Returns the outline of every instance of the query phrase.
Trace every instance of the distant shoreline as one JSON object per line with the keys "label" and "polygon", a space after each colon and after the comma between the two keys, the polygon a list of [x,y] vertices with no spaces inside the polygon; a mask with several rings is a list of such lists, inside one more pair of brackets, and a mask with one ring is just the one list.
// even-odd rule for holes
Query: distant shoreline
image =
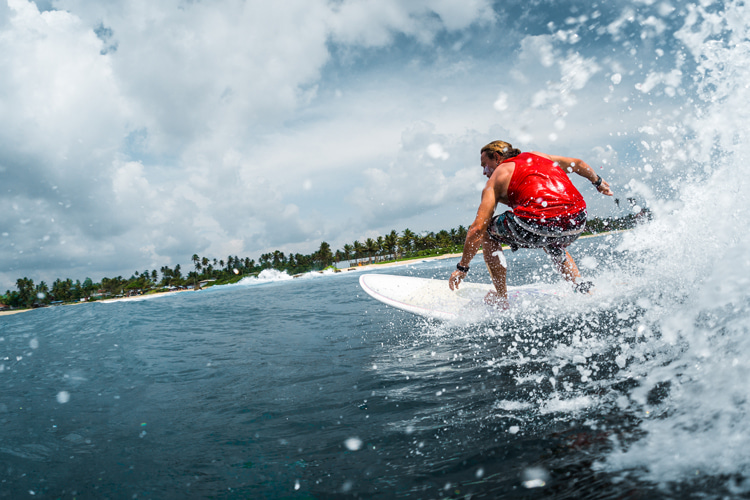
{"label": "distant shoreline", "polygon": [[69,306],[74,306],[84,304],[103,303],[107,303],[125,301],[136,301],[165,295],[195,291],[193,290],[177,290],[179,291],[156,292],[147,294],[116,298],[112,298],[92,301],[75,302],[43,307],[23,309],[18,309],[6,311],[0,311],[0,316],[4,316],[27,312],[39,309],[44,309],[52,307]]}
{"label": "distant shoreline", "polygon": [[[379,263],[364,264],[360,266],[353,266],[339,270],[341,272],[345,272],[377,269],[411,264],[416,261],[420,262],[425,261],[441,260],[451,258],[461,257],[463,253],[452,253],[435,256],[425,257],[417,257],[410,259],[400,261]],[[604,236],[629,231],[627,230],[617,230],[607,232],[594,234],[590,234],[579,237],[578,239],[587,239],[587,238]],[[477,255],[483,254],[481,248],[477,253]],[[505,249],[510,247],[503,245],[504,250]]]}
{"label": "distant shoreline", "polygon": [[[463,253],[453,253],[435,256],[421,257],[392,262],[375,263],[359,265],[341,269],[336,272],[344,272],[361,271],[379,269],[409,265],[418,262],[423,262],[447,259],[461,257]],[[104,303],[141,300],[146,297],[150,298],[153,297],[177,293],[191,292],[201,290],[179,290],[181,291],[159,292],[150,294],[127,297],[106,299],[90,302],[84,302],[62,305],[75,305],[99,302]],[[0,316],[6,316],[31,311],[35,308],[29,309],[20,309],[0,311]],[[628,230],[618,230],[603,233],[593,234],[582,236],[579,239],[604,236],[624,232]],[[481,254],[482,250],[480,249],[477,255]],[[56,306],[47,306],[50,307],[58,307]]]}

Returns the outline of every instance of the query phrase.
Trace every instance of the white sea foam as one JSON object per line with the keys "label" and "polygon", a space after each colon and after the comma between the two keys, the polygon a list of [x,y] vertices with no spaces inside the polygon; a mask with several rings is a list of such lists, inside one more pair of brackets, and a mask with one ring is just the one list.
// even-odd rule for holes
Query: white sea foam
{"label": "white sea foam", "polygon": [[494,404],[496,409],[510,412],[521,411],[531,409],[535,407],[532,403],[506,400],[502,400]]}
{"label": "white sea foam", "polygon": [[141,295],[137,295],[129,297],[123,297],[100,300],[93,303],[97,304],[114,304],[122,302],[138,302],[151,300],[161,298],[173,296],[173,294],[182,293],[182,291],[174,291],[176,292],[164,293],[160,293]]}
{"label": "white sea foam", "polygon": [[[750,420],[746,419],[750,405],[750,334],[750,274],[747,179],[750,174],[750,139],[747,126],[750,121],[750,12],[743,2],[708,2],[687,8],[682,27],[675,35],[683,44],[690,62],[677,58],[674,70],[664,69],[645,78],[648,84],[675,86],[677,71],[684,73],[680,81],[694,97],[686,100],[678,124],[673,117],[655,116],[648,125],[656,150],[644,151],[644,159],[667,180],[676,196],[664,196],[635,180],[630,184],[647,198],[656,215],[653,223],[626,235],[620,249],[636,253],[641,260],[634,276],[641,276],[651,284],[642,286],[642,332],[644,339],[631,354],[623,353],[621,377],[639,377],[641,386],[630,393],[632,410],[670,408],[661,418],[644,420],[640,427],[647,434],[624,449],[617,449],[599,466],[613,470],[645,468],[650,479],[658,481],[681,480],[701,474],[750,476]],[[667,383],[666,400],[660,403],[649,399],[650,390]]]}
{"label": "white sea foam", "polygon": [[562,399],[556,396],[545,402],[539,409],[540,414],[559,413],[576,413],[588,409],[597,402],[593,397],[587,396],[580,396],[569,399]]}
{"label": "white sea foam", "polygon": [[[523,368],[515,378],[517,385],[551,381],[553,392],[532,405],[524,401],[500,401],[497,410],[537,409],[540,414],[573,414],[610,406],[638,417],[640,434],[612,451],[596,466],[612,471],[635,471],[656,482],[685,481],[707,473],[715,477],[750,476],[750,383],[750,218],[750,182],[750,9],[741,1],[713,2],[709,0],[675,11],[662,9],[676,29],[643,30],[667,45],[677,38],[670,69],[666,56],[657,68],[640,79],[635,95],[674,99],[669,110],[654,109],[634,144],[641,144],[641,177],[630,180],[626,188],[644,201],[654,214],[653,221],[623,235],[617,250],[628,255],[627,264],[610,270],[600,264],[595,255],[580,261],[584,272],[596,274],[596,297],[566,297],[558,307],[507,315],[497,329],[518,319],[526,336],[508,348],[510,362]],[[561,342],[539,348],[539,356],[533,352],[535,336],[556,319],[567,329]],[[557,375],[573,365],[583,385],[572,384]],[[606,390],[624,380],[639,384],[635,389]],[[613,373],[604,377],[595,370],[601,357]],[[547,363],[541,370],[526,367],[529,360]],[[598,322],[598,311],[611,315],[610,322]],[[619,71],[611,82],[626,85]],[[577,392],[578,387],[602,390]],[[730,491],[736,491],[736,484],[726,484]],[[553,378],[544,369],[551,366]],[[491,362],[490,370],[501,365]]]}
{"label": "white sea foam", "polygon": [[258,276],[246,277],[234,284],[226,286],[251,286],[268,283],[289,281],[293,279],[312,279],[325,276],[330,276],[336,274],[341,274],[331,269],[320,271],[312,271],[293,276],[284,271],[269,268],[260,272]]}
{"label": "white sea foam", "polygon": [[286,281],[293,279],[293,277],[284,271],[280,271],[275,269],[263,269],[256,278],[255,276],[249,277],[245,277],[235,284],[237,286],[249,286],[273,282]]}

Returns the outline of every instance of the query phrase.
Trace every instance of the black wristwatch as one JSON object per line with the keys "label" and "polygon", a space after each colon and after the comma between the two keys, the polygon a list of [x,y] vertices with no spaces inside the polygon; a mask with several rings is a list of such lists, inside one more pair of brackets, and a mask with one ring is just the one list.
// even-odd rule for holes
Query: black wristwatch
{"label": "black wristwatch", "polygon": [[457,264],[456,269],[464,273],[468,273],[470,269],[470,267],[466,266],[462,266],[459,264],[461,263]]}
{"label": "black wristwatch", "polygon": [[591,184],[598,188],[601,184],[602,184],[603,180],[601,176],[597,175],[597,180]]}

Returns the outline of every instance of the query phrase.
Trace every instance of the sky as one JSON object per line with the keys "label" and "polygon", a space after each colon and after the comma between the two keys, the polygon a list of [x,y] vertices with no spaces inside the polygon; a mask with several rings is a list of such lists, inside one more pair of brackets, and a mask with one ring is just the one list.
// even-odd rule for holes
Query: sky
{"label": "sky", "polygon": [[[655,114],[679,122],[681,111],[691,98],[684,89],[686,67],[690,65],[674,35],[690,19],[691,3],[665,0],[619,1],[360,0],[208,1],[0,0],[0,290],[13,289],[20,276],[45,281],[123,276],[168,265],[191,269],[192,254],[223,260],[231,254],[254,259],[271,250],[310,254],[325,240],[335,249],[395,230],[434,231],[472,224],[484,182],[478,151],[491,140],[504,139],[520,149],[582,158],[607,180],[619,199],[669,196],[668,174],[682,157],[662,143],[656,158],[647,123]],[[574,179],[594,216],[624,215],[629,208],[601,195],[583,179]]]}

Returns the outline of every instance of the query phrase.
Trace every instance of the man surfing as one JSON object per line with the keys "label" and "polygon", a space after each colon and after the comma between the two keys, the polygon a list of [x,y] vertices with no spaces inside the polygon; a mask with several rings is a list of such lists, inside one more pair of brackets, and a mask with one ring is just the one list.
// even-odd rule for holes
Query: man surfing
{"label": "man surfing", "polygon": [[[507,266],[501,244],[508,244],[513,252],[520,248],[542,248],[551,258],[564,279],[572,283],[576,291],[587,292],[591,286],[591,282],[580,282],[580,274],[574,260],[566,249],[584,231],[587,214],[585,201],[567,175],[573,172],[589,180],[601,194],[612,196],[610,186],[587,164],[579,159],[545,154],[538,152],[523,153],[505,141],[494,141],[481,149],[481,165],[485,176],[489,178],[482,192],[481,202],[475,219],[468,231],[461,260],[449,280],[450,290],[457,289],[469,271],[469,264],[481,246],[486,263],[496,290],[489,293],[484,301],[504,308],[508,307],[506,282]],[[502,203],[513,209],[492,217],[497,203]]]}

